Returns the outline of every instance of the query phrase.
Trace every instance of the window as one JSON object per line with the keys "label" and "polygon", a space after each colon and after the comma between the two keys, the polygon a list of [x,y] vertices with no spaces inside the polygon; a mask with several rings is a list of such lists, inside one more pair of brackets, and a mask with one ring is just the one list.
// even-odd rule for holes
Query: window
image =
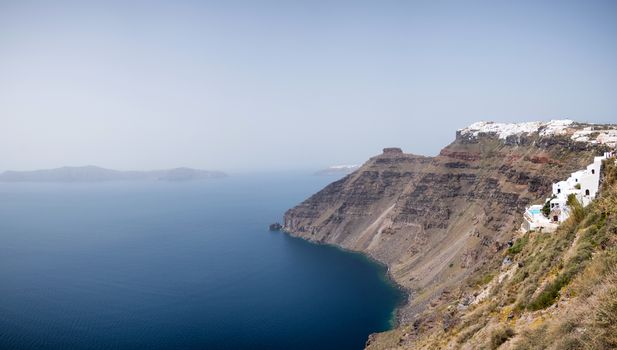
{"label": "window", "polygon": [[585,190],[585,195],[590,195],[590,190],[588,189]]}
{"label": "window", "polygon": [[561,189],[558,188],[557,191],[558,194],[561,193]]}
{"label": "window", "polygon": [[593,174],[595,174],[595,169],[592,169],[591,172]]}
{"label": "window", "polygon": [[553,221],[556,222],[558,221],[558,216],[554,215],[556,216],[553,216]]}

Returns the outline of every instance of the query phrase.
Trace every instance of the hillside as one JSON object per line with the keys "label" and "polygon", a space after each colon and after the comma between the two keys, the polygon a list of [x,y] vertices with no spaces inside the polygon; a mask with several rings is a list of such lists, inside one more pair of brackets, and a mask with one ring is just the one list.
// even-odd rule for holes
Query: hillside
{"label": "hillside", "polygon": [[605,163],[601,196],[586,208],[578,208],[578,212],[551,234],[532,232],[517,237],[513,245],[497,254],[450,293],[442,294],[441,303],[424,311],[413,325],[404,325],[392,331],[372,336],[368,346],[369,349],[544,349],[617,349],[617,167],[612,159]]}
{"label": "hillside", "polygon": [[[316,242],[338,245],[347,249],[363,252],[386,264],[393,279],[410,293],[409,302],[399,310],[400,327],[389,333],[372,336],[370,346],[376,348],[398,346],[414,348],[419,339],[425,340],[438,329],[451,330],[461,316],[448,309],[454,301],[469,296],[462,294],[466,285],[478,286],[489,283],[509,247],[507,243],[515,236],[522,221],[522,213],[526,205],[540,202],[550,192],[551,184],[584,167],[609,147],[596,140],[606,134],[604,126],[593,126],[564,121],[509,124],[477,123],[458,132],[455,141],[446,147],[435,158],[406,154],[396,148],[384,149],[383,154],[373,157],[354,173],[328,186],[285,214],[284,230],[291,234]],[[428,348],[442,348],[437,343],[426,340]],[[447,347],[458,348],[466,340]]]}

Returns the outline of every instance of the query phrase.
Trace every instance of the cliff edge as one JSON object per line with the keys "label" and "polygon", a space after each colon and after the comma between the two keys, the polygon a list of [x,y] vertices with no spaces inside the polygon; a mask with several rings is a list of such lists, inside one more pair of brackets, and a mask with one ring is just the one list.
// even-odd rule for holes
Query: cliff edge
{"label": "cliff edge", "polygon": [[[462,293],[460,287],[485,268],[497,256],[501,256],[520,226],[525,206],[544,199],[551,191],[551,184],[592,162],[594,156],[611,149],[610,138],[615,127],[575,123],[571,121],[553,121],[510,124],[480,122],[458,131],[455,140],[433,158],[404,153],[398,148],[385,148],[383,153],[368,160],[361,168],[342,179],[331,184],[285,213],[284,231],[311,241],[337,245],[347,249],[363,252],[386,264],[393,279],[410,293],[409,302],[399,310],[399,329],[426,321],[424,311],[452,302],[453,293]],[[373,337],[372,346],[379,337]]]}

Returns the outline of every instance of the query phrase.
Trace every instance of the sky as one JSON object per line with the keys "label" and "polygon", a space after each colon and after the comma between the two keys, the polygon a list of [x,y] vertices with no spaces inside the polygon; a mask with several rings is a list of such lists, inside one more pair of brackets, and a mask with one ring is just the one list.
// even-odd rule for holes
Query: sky
{"label": "sky", "polygon": [[567,118],[587,122],[617,122],[617,1],[291,1],[10,1],[0,0],[0,170],[26,170],[91,164],[118,169],[157,169],[181,166],[228,171],[319,169],[329,165],[362,163],[385,147],[396,146],[409,153],[433,155],[453,140],[456,130],[481,119],[508,122]]}

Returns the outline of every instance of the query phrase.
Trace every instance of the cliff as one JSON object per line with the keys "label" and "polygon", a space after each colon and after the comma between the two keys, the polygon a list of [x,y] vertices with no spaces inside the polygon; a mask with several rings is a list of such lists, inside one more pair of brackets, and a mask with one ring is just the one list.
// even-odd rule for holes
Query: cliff
{"label": "cliff", "polygon": [[355,172],[329,185],[285,214],[284,230],[293,235],[317,242],[337,245],[352,250],[363,252],[386,264],[393,279],[410,293],[409,302],[398,311],[401,326],[422,322],[423,311],[448,303],[450,295],[504,251],[521,223],[524,206],[545,198],[550,192],[551,184],[590,163],[596,155],[608,149],[607,145],[574,140],[572,136],[590,126],[560,121],[548,123],[507,124],[496,129],[493,123],[475,124],[456,133],[456,139],[433,158],[403,153],[400,149],[388,148],[380,155],[373,157]]}
{"label": "cliff", "polygon": [[371,335],[367,349],[511,349],[515,350],[546,349],[617,349],[617,168],[614,158],[604,162],[601,195],[587,207],[575,206],[574,214],[553,233],[531,232],[519,235],[509,248],[502,250],[486,260],[484,265],[454,288],[441,294],[437,300],[418,315],[412,324],[402,324],[392,331]]}

